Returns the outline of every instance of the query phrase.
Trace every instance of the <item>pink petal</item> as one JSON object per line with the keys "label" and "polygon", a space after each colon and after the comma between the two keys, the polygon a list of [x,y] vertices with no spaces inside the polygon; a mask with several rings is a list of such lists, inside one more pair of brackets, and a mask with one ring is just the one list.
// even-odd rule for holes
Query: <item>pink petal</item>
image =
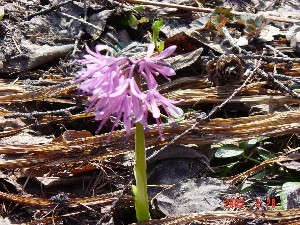
{"label": "pink petal", "polygon": [[99,54],[97,54],[91,50],[90,49],[85,42],[84,46],[85,44],[85,48],[88,53],[93,56],[98,57],[99,57]]}
{"label": "pink petal", "polygon": [[148,48],[147,54],[145,58],[150,58],[152,55],[154,51],[155,47],[155,45],[154,44],[150,44],[149,43]]}
{"label": "pink petal", "polygon": [[126,79],[126,80],[121,87],[121,88],[112,94],[111,94],[108,96],[112,98],[118,96],[125,92],[126,88],[127,89],[129,85],[129,79]]}
{"label": "pink petal", "polygon": [[149,97],[151,108],[152,113],[154,118],[159,118],[160,116],[160,111],[158,107],[157,103],[152,93],[150,92],[152,91],[148,91],[147,94]]}
{"label": "pink petal", "polygon": [[173,68],[167,66],[156,64],[158,63],[151,62],[147,62],[148,66],[154,70],[158,71],[160,74],[168,76],[172,76],[176,74]]}
{"label": "pink petal", "polygon": [[158,55],[154,57],[150,58],[153,60],[160,60],[168,57],[172,54],[173,54],[177,47],[178,46],[172,45],[174,46],[171,46],[167,48],[162,52]]}
{"label": "pink petal", "polygon": [[151,89],[156,89],[158,85],[158,84],[153,75],[151,72],[150,68],[146,67],[145,66],[145,70],[146,74],[142,73],[142,74],[147,82],[148,88]]}
{"label": "pink petal", "polygon": [[163,138],[161,124],[162,123],[160,118],[157,118],[156,121],[158,128],[158,130],[161,141],[162,141],[166,140]]}
{"label": "pink petal", "polygon": [[145,95],[145,94],[141,92],[141,91],[136,83],[136,82],[134,78],[133,77],[130,81],[130,90],[133,95],[138,98],[142,100],[144,100],[146,96]]}

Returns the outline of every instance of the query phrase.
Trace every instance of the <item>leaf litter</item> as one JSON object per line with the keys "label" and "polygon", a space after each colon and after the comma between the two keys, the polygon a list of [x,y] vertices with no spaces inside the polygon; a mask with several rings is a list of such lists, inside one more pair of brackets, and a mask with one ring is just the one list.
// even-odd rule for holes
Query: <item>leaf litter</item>
{"label": "leaf litter", "polygon": [[[77,96],[77,86],[72,83],[80,66],[76,62],[84,53],[84,42],[90,47],[100,43],[109,45],[119,55],[140,58],[146,54],[145,44],[153,42],[161,49],[175,44],[178,50],[167,60],[176,71],[177,76],[169,82],[159,80],[159,91],[169,98],[176,100],[185,99],[177,105],[183,109],[185,115],[173,124],[166,119],[162,125],[165,141],[160,140],[153,118],[149,118],[149,127],[146,134],[149,188],[152,220],[140,224],[190,224],[203,222],[213,224],[259,224],[263,221],[269,224],[287,224],[299,219],[299,139],[298,135],[300,114],[299,109],[299,5],[297,1],[221,1],[165,1],[161,2],[129,0],[124,2],[112,1],[61,1],[20,0],[0,2],[0,152],[1,184],[0,191],[2,224],[130,224],[135,222],[131,189],[134,144],[131,137],[127,138],[121,123],[111,134],[111,141],[107,141],[114,118],[107,122],[102,133],[95,135],[99,124],[93,120],[93,114],[85,111],[87,96]],[[160,21],[157,27],[153,26],[156,21]]]}

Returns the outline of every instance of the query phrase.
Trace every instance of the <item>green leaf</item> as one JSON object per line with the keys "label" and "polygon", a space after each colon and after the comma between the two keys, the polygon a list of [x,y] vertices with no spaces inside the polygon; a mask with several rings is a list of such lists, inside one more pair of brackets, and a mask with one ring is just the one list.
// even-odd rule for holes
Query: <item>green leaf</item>
{"label": "green leaf", "polygon": [[139,5],[132,8],[132,9],[137,11],[144,10],[146,7],[142,5]]}
{"label": "green leaf", "polygon": [[247,15],[242,15],[241,17],[246,23],[246,24],[250,25],[251,24],[255,26],[257,28],[258,28],[265,22],[265,18],[264,17],[260,15],[261,16],[256,16],[254,19],[253,16]]}
{"label": "green leaf", "polygon": [[244,149],[246,150],[251,148],[257,144],[258,143],[263,141],[267,139],[269,137],[265,137],[261,138],[253,139],[247,141],[241,142],[239,145],[239,147]]}
{"label": "green leaf", "polygon": [[125,13],[125,17],[122,19],[121,23],[125,26],[129,26],[134,29],[137,29],[137,26],[139,23],[138,19],[130,12],[129,13]]}
{"label": "green leaf", "polygon": [[138,26],[139,22],[135,16],[131,13],[130,13],[126,15],[126,19],[128,23],[128,25],[134,29],[137,29],[137,24]]}
{"label": "green leaf", "polygon": [[154,21],[152,25],[153,36],[152,34],[153,41],[157,50],[159,51],[158,46],[159,45],[161,44],[158,44],[158,39],[159,33],[163,23],[163,19],[159,19],[159,20]]}
{"label": "green leaf", "polygon": [[157,46],[158,52],[162,52],[164,49],[164,41],[160,41],[158,47]]}
{"label": "green leaf", "polygon": [[300,182],[288,182],[283,184],[282,189],[280,196],[282,208],[285,210],[287,209],[287,196],[292,192],[300,188]]}
{"label": "green leaf", "polygon": [[4,7],[2,6],[0,6],[0,21],[2,19],[5,13],[4,12]]}
{"label": "green leaf", "polygon": [[230,9],[219,7],[217,7],[212,13],[212,15],[222,15],[231,20],[233,19],[234,15],[232,13]]}
{"label": "green leaf", "polygon": [[263,179],[266,175],[267,173],[266,169],[265,169],[260,172],[252,176],[252,178],[259,180]]}
{"label": "green leaf", "polygon": [[264,160],[266,160],[276,157],[276,156],[265,149],[260,149],[260,151],[258,153],[260,157]]}
{"label": "green leaf", "polygon": [[263,26],[261,25],[265,22],[265,18],[261,15],[257,17],[256,17],[254,21],[254,24],[258,27]]}
{"label": "green leaf", "polygon": [[149,19],[146,17],[140,17],[142,18],[137,21],[140,23],[145,23],[149,22]]}
{"label": "green leaf", "polygon": [[223,165],[219,168],[224,168],[219,174],[220,177],[224,177],[227,176],[228,172],[239,162],[237,161],[229,164]]}
{"label": "green leaf", "polygon": [[251,181],[246,180],[242,185],[240,189],[241,193],[245,193],[250,190],[252,190],[252,188],[253,182]]}
{"label": "green leaf", "polygon": [[217,158],[229,158],[239,156],[243,154],[244,153],[244,149],[237,147],[238,146],[227,144],[229,145],[224,145],[222,146],[216,151],[215,156]]}

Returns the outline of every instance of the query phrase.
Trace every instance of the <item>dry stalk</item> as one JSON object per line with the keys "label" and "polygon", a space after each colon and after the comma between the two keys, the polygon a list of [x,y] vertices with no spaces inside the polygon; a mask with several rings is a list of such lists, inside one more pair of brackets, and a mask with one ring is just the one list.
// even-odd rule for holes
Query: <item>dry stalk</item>
{"label": "dry stalk", "polygon": [[[152,1],[138,0],[120,0],[120,2],[126,2],[132,4],[136,4],[151,5],[161,7],[165,7],[174,8],[182,10],[192,11],[199,12],[210,13],[214,11],[214,9],[208,8],[195,7],[182,5],[167,3],[156,2]],[[288,18],[280,17],[273,16],[263,15],[264,18],[268,20],[278,21],[279,22],[296,23],[300,22],[300,20],[298,19],[292,19]],[[258,16],[256,15],[251,13],[239,12],[235,11],[231,11],[232,14],[235,15],[239,16],[242,15],[248,15],[254,17]]]}

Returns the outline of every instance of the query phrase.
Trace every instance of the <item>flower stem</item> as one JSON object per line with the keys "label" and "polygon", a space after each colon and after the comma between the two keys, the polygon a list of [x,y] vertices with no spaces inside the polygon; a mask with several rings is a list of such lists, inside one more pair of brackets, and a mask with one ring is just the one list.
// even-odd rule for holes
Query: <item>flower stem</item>
{"label": "flower stem", "polygon": [[144,128],[142,124],[136,122],[135,127],[136,125],[135,140],[135,160],[136,160],[134,168],[134,173],[136,182],[136,186],[132,185],[132,189],[135,196],[134,201],[135,199],[135,207],[137,220],[140,222],[141,221],[149,220],[150,218],[148,199],[147,189],[147,185],[146,162],[145,139],[145,137]]}

